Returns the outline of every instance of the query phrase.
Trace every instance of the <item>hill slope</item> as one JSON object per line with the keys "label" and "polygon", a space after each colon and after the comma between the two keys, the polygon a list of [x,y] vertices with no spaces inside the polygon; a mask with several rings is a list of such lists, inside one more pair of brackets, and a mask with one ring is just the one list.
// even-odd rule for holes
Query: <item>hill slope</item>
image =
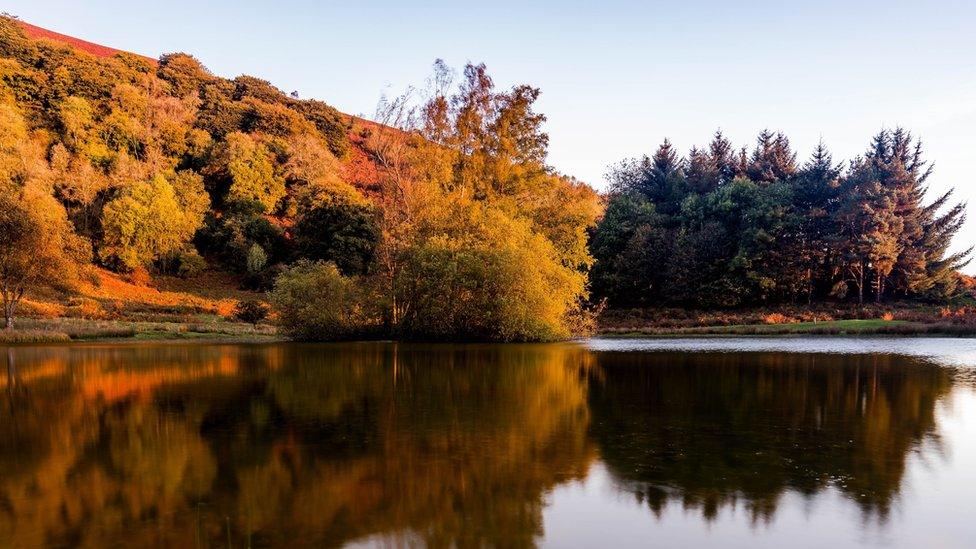
{"label": "hill slope", "polygon": [[[339,113],[345,121],[349,129],[348,133],[350,148],[348,156],[342,159],[342,178],[348,181],[353,181],[366,188],[375,187],[379,182],[381,169],[373,160],[364,147],[363,132],[379,125],[374,122],[363,120],[350,114]],[[122,54],[134,56],[153,65],[158,65],[158,59],[144,55],[99,44],[44,28],[21,20],[15,20],[27,36],[35,40],[46,40],[69,46],[75,50],[101,58],[109,58]]]}
{"label": "hill slope", "polygon": [[71,46],[77,49],[98,57],[111,57],[118,54],[127,53],[134,55],[154,64],[158,62],[156,59],[133,53],[105,46],[46,29],[23,21],[18,20],[19,24],[27,36],[36,40],[45,39],[60,42]]}

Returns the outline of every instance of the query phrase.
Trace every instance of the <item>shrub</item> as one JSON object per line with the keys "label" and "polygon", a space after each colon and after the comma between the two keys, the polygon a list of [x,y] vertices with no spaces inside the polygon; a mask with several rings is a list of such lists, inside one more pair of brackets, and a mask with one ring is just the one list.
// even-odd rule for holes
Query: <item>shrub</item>
{"label": "shrub", "polygon": [[206,261],[196,250],[192,250],[179,255],[179,264],[177,268],[177,275],[182,278],[189,278],[200,275],[207,267]]}
{"label": "shrub", "polygon": [[87,298],[73,298],[69,300],[66,312],[67,316],[72,317],[88,319],[103,319],[108,318],[108,314],[104,309],[98,300]]}
{"label": "shrub", "polygon": [[62,332],[43,330],[0,330],[0,344],[27,343],[46,343],[67,342],[71,340],[68,334]]}
{"label": "shrub", "polygon": [[763,323],[768,324],[782,324],[791,323],[795,322],[795,320],[783,314],[779,313],[771,313],[763,316]]}
{"label": "shrub", "polygon": [[342,275],[333,263],[302,260],[280,274],[275,281],[271,295],[272,306],[279,316],[280,325],[288,336],[300,340],[329,340],[346,339],[361,334],[367,329],[368,323],[360,299],[360,292],[354,279]]}
{"label": "shrub", "polygon": [[241,300],[234,309],[234,318],[243,322],[249,323],[255,326],[266,319],[269,315],[270,309],[267,304],[256,300]]}
{"label": "shrub", "polygon": [[184,279],[191,278],[197,276],[207,269],[207,265],[206,260],[194,249],[182,250],[169,254],[157,263],[158,270],[163,273],[177,276]]}
{"label": "shrub", "polygon": [[511,219],[499,212],[487,210],[476,213],[476,225],[466,228],[462,238],[435,237],[410,249],[402,278],[410,281],[399,299],[407,309],[401,328],[406,336],[423,339],[513,341],[546,341],[566,338],[580,332],[581,326],[573,324],[584,319],[578,314],[580,301],[585,294],[583,273],[563,265],[551,241],[533,232],[525,221]]}
{"label": "shrub", "polygon": [[150,285],[152,279],[148,270],[144,267],[138,266],[125,275],[125,279],[130,283],[137,286],[146,287]]}

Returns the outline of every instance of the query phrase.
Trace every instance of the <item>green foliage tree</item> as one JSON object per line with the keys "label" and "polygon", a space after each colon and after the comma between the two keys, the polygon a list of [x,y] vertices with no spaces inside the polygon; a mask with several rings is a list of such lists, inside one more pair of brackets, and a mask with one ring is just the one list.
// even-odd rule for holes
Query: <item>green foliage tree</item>
{"label": "green foliage tree", "polygon": [[300,260],[280,274],[275,281],[270,297],[272,305],[278,313],[281,327],[290,337],[301,340],[326,340],[343,339],[362,335],[373,322],[364,306],[363,287],[355,279],[343,276],[335,265],[331,263]]}
{"label": "green foliage tree", "polygon": [[143,266],[182,248],[189,242],[201,222],[200,214],[181,202],[174,188],[163,176],[159,175],[148,181],[136,183],[127,188],[123,194],[106,205],[103,219],[104,235],[99,254],[102,260],[120,269],[128,271]]}
{"label": "green foliage tree", "polygon": [[273,212],[286,191],[284,179],[277,173],[273,156],[266,146],[250,135],[239,132],[235,132],[227,135],[216,151],[206,173],[221,179],[227,191],[220,196],[226,202],[253,201],[261,203],[267,212]]}
{"label": "green foliage tree", "polygon": [[379,240],[379,229],[375,220],[376,214],[373,207],[363,201],[341,196],[326,196],[300,208],[294,229],[295,252],[301,257],[313,260],[332,261],[345,274],[361,274],[366,272],[374,260],[375,250]]}
{"label": "green foliage tree", "polygon": [[957,270],[965,263],[969,251],[948,254],[951,239],[964,221],[964,205],[949,205],[950,192],[925,205],[926,180],[932,171],[922,158],[921,145],[902,129],[878,133],[866,154],[854,160],[845,171],[836,165],[823,143],[818,146],[808,162],[800,167],[785,135],[763,130],[751,155],[743,151],[736,162],[730,145],[718,132],[707,150],[693,148],[684,162],[677,159],[667,141],[653,158],[624,162],[613,171],[606,212],[589,239],[594,256],[593,285],[595,296],[620,307],[671,304],[706,306],[732,306],[853,296],[861,303],[869,293],[877,302],[891,296],[947,299],[958,282]]}
{"label": "green foliage tree", "polygon": [[472,217],[471,225],[436,234],[411,248],[408,252],[400,300],[407,312],[400,328],[404,334],[414,338],[491,340],[496,341],[543,341],[567,338],[576,331],[573,322],[578,300],[584,295],[585,275],[579,271],[561,264],[558,252],[549,240],[532,230],[529,222],[510,219],[499,211],[474,205],[473,211],[456,213]]}

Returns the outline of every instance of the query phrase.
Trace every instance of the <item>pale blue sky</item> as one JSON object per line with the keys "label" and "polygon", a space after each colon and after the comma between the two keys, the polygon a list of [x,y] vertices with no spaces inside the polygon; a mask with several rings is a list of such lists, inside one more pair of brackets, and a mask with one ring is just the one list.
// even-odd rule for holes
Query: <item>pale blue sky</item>
{"label": "pale blue sky", "polygon": [[[41,26],[103,44],[152,56],[177,50],[194,54],[217,75],[230,77],[246,73],[265,78],[281,88],[324,100],[347,113],[371,115],[381,93],[424,82],[436,57],[458,67],[468,61],[484,61],[498,84],[530,83],[543,89],[538,108],[549,117],[550,164],[601,189],[608,163],[651,151],[666,135],[682,149],[704,144],[718,127],[737,145],[748,144],[762,128],[786,131],[804,158],[821,136],[840,160],[864,151],[870,136],[883,126],[903,125],[922,137],[937,170],[931,182],[935,191],[951,185],[976,208],[976,190],[965,167],[976,159],[976,2],[727,2],[709,1],[645,2],[525,2],[502,0],[487,3],[383,1],[186,2],[142,3],[129,1],[7,0],[3,9]],[[976,213],[957,244],[976,243]]]}

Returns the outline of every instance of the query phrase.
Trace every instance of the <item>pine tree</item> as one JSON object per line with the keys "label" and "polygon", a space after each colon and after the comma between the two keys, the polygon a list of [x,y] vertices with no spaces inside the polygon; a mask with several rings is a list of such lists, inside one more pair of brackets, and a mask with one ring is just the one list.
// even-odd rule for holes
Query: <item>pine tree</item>
{"label": "pine tree", "polygon": [[757,138],[757,143],[746,170],[748,177],[754,181],[761,182],[786,181],[796,174],[796,155],[791,149],[788,138],[782,133],[773,133],[768,130],[763,130]]}
{"label": "pine tree", "polygon": [[898,195],[896,188],[886,185],[878,176],[875,155],[878,149],[874,148],[866,157],[855,160],[843,188],[844,198],[837,213],[838,231],[834,241],[841,256],[841,261],[857,290],[858,302],[863,303],[868,283],[874,286],[876,301],[880,301],[884,293],[886,280],[893,270],[901,252],[901,237],[904,223],[898,211]]}
{"label": "pine tree", "polygon": [[644,193],[657,207],[659,212],[666,215],[674,215],[680,206],[680,201],[686,192],[684,178],[683,162],[669,140],[665,139],[649,162]]}
{"label": "pine tree", "polygon": [[841,167],[834,164],[832,156],[821,140],[807,162],[799,171],[791,186],[792,190],[794,211],[799,221],[798,242],[792,255],[797,262],[806,283],[805,293],[807,302],[811,302],[817,289],[816,285],[819,280],[823,290],[828,291],[833,282],[830,271],[830,266],[833,255],[830,240],[833,224],[833,216],[837,207],[839,181]]}
{"label": "pine tree", "polygon": [[737,162],[730,142],[724,136],[720,130],[717,130],[713,136],[713,139],[709,146],[709,158],[712,164],[714,170],[717,175],[717,181],[716,186],[727,184],[731,182],[737,175]]}
{"label": "pine tree", "polygon": [[708,153],[700,149],[693,147],[688,156],[685,177],[689,190],[704,195],[718,187],[720,180],[719,176],[711,157]]}
{"label": "pine tree", "polygon": [[968,251],[947,256],[949,243],[965,219],[964,205],[957,204],[940,214],[948,205],[951,191],[940,197],[928,206],[924,205],[928,179],[934,169],[924,158],[922,143],[904,129],[897,128],[891,131],[881,131],[872,140],[871,148],[865,156],[865,168],[893,198],[895,214],[901,221],[897,247],[899,251],[891,276],[891,290],[905,296],[930,295],[934,297],[945,297],[954,290],[954,272],[967,263]]}
{"label": "pine tree", "polygon": [[878,302],[891,297],[945,299],[955,294],[959,269],[967,263],[970,250],[950,254],[950,243],[965,219],[965,204],[951,204],[951,191],[928,203],[925,197],[932,166],[925,161],[921,144],[904,130],[881,131],[873,137],[864,155],[853,160],[846,169],[834,161],[826,146],[820,142],[806,163],[798,165],[788,139],[781,133],[762,131],[751,154],[734,151],[719,131],[706,149],[692,148],[685,162],[680,161],[667,140],[653,156],[625,164],[616,173],[607,214],[595,233],[600,235],[594,279],[616,283],[615,302],[691,304],[699,306],[725,306],[805,299],[809,302],[830,297],[845,298],[848,288],[860,303],[871,297]]}

